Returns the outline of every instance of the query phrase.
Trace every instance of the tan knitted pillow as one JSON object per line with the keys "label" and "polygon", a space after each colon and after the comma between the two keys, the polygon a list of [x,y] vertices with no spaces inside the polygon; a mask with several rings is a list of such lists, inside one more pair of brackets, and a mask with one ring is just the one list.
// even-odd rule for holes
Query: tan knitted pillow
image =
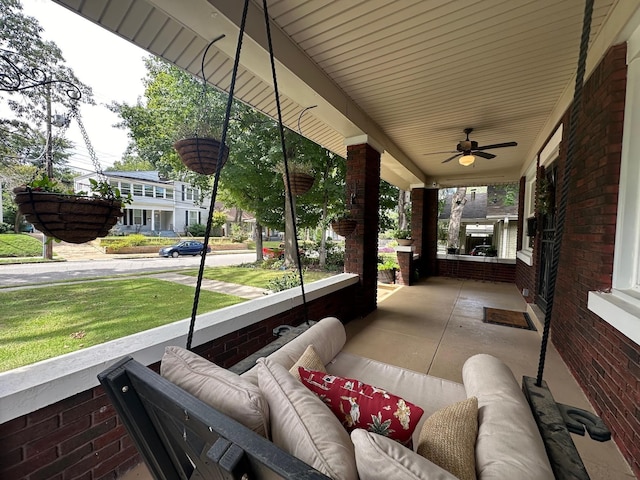
{"label": "tan knitted pillow", "polygon": [[313,345],[309,345],[297,361],[291,368],[289,371],[298,381],[300,378],[298,367],[303,367],[309,370],[318,371],[326,373],[325,365],[324,364],[314,349]]}
{"label": "tan knitted pillow", "polygon": [[476,397],[471,397],[466,400],[450,405],[437,411],[426,420],[420,433],[417,453],[443,468],[462,480],[476,480],[475,457],[475,447],[478,430],[478,402]]}

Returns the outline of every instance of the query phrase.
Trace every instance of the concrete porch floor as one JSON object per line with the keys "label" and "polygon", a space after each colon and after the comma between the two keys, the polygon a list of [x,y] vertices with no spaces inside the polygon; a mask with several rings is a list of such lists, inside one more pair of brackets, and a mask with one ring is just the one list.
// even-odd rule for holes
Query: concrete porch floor
{"label": "concrete porch floor", "polygon": [[[483,323],[483,307],[527,311],[527,305],[514,284],[484,282],[435,277],[409,287],[383,287],[379,288],[378,309],[369,316],[348,323],[346,351],[461,383],[461,367],[467,358],[477,353],[489,353],[501,359],[510,367],[520,384],[523,375],[535,377],[537,373],[541,331],[541,326],[537,324],[538,332]],[[592,480],[627,479],[635,478],[613,441],[602,443],[573,434],[573,438]],[[544,377],[556,401],[594,411],[554,347],[550,344],[548,349]],[[126,480],[151,478],[143,464],[124,475]],[[530,308],[530,314],[535,323],[536,319]]]}

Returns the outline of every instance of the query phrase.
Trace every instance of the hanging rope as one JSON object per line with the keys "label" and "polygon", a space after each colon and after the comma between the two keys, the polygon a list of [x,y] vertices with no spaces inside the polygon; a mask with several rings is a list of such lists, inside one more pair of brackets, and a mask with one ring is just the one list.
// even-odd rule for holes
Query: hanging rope
{"label": "hanging rope", "polygon": [[309,325],[308,313],[301,261],[298,242],[297,228],[295,218],[295,212],[290,180],[286,147],[281,108],[275,65],[267,3],[267,0],[263,0],[263,6],[265,22],[269,51],[274,86],[274,90],[277,109],[279,130],[285,172],[285,177],[287,185],[288,200],[292,217],[294,246],[296,254],[297,266],[300,281],[303,309],[303,317],[305,322]]}
{"label": "hanging rope", "polygon": [[551,267],[548,280],[549,296],[546,309],[536,385],[540,387],[542,382],[554,302],[556,282],[560,257],[560,253],[565,221],[568,197],[568,193],[573,160],[577,147],[576,139],[578,123],[578,117],[580,112],[583,86],[593,8],[593,0],[586,0],[584,12],[582,33],[576,77],[573,101],[570,114],[570,119],[567,154],[563,174],[559,204],[557,209],[556,230],[553,247]]}
{"label": "hanging rope", "polygon": [[[219,182],[220,174],[222,166],[227,134],[237,75],[239,65],[239,61],[246,21],[249,0],[245,0],[243,10],[231,81],[222,132],[214,181],[213,191],[211,197],[209,212],[203,243],[204,245],[198,275],[190,324],[187,338],[186,349],[191,350],[197,312],[203,277],[208,245],[211,233],[213,215]],[[202,75],[204,80],[204,60],[209,47],[221,37],[218,37],[212,41],[203,54],[202,65]]]}

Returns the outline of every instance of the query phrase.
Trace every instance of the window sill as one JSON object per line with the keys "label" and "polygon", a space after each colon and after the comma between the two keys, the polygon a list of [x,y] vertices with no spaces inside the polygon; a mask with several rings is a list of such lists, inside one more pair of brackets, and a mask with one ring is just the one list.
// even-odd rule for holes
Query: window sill
{"label": "window sill", "polygon": [[530,250],[519,250],[516,255],[516,258],[520,260],[524,263],[529,266],[533,266],[533,252]]}
{"label": "window sill", "polygon": [[612,293],[607,293],[591,291],[588,295],[588,309],[600,317],[635,343],[640,343],[640,299],[621,291],[612,290]]}

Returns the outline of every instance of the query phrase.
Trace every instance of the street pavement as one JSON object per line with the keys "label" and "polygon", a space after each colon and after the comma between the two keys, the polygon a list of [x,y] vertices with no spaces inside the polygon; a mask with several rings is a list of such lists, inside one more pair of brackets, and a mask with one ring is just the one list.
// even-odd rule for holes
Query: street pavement
{"label": "street pavement", "polygon": [[[116,275],[132,275],[153,272],[175,272],[185,269],[200,268],[201,256],[193,257],[164,258],[154,254],[129,255],[124,258],[113,255],[107,255],[86,245],[74,247],[54,245],[55,258],[74,258],[68,261],[24,264],[0,264],[0,288],[24,286],[35,284],[47,284],[63,281],[78,281],[101,277],[112,277]],[[217,254],[213,253],[207,254],[205,266],[223,266],[254,262],[257,256],[254,252],[242,251],[244,252]],[[235,284],[231,284],[229,290],[237,290]],[[217,286],[215,291],[220,291],[221,286]],[[249,295],[258,295],[253,290]]]}

